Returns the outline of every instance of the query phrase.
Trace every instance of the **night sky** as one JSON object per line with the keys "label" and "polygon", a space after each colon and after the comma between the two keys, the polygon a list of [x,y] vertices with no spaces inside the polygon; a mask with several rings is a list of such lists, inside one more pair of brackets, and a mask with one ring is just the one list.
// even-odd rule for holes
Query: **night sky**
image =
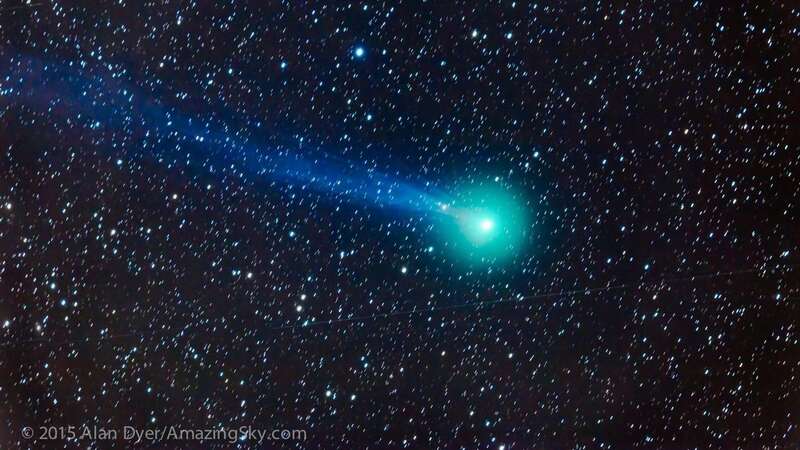
{"label": "night sky", "polygon": [[[383,449],[779,449],[800,447],[800,131],[800,4],[757,2],[662,1],[647,5],[594,2],[450,2],[92,1],[0,2],[0,449],[212,448]],[[24,438],[23,427],[96,427],[140,427],[305,429],[307,439],[270,442],[117,441]]]}

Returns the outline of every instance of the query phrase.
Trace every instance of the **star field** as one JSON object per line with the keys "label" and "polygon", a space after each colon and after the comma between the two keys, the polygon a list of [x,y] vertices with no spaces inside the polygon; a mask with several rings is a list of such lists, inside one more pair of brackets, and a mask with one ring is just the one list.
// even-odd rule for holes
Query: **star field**
{"label": "star field", "polygon": [[236,2],[103,0],[0,3],[0,448],[131,448],[124,440],[26,439],[22,427],[66,426],[303,429],[307,439],[267,442],[146,441],[135,448],[460,449],[780,449],[800,446],[800,214],[798,108],[800,7],[787,3],[662,2],[650,5],[567,2]]}

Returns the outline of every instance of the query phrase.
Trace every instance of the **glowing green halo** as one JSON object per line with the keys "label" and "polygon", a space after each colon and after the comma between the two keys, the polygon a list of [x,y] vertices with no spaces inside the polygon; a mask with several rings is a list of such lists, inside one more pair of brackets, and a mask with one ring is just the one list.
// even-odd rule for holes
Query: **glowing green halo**
{"label": "glowing green halo", "polygon": [[455,192],[450,203],[439,205],[445,217],[443,223],[445,246],[449,248],[457,258],[471,264],[478,263],[494,263],[506,261],[513,258],[521,248],[530,225],[523,201],[512,192],[497,185],[469,185]]}

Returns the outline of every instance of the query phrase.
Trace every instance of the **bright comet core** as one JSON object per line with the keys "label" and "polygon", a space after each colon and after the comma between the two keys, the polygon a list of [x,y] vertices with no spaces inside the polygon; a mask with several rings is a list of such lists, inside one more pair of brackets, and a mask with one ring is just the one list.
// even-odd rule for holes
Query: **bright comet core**
{"label": "bright comet core", "polygon": [[522,203],[512,192],[502,186],[491,184],[472,184],[456,190],[447,204],[447,208],[441,207],[440,211],[445,217],[445,235],[448,247],[455,251],[462,261],[469,263],[491,263],[512,258],[523,244],[526,229],[529,225]]}
{"label": "bright comet core", "polygon": [[487,232],[491,231],[494,227],[494,221],[488,218],[484,218],[480,223],[480,227],[482,231]]}

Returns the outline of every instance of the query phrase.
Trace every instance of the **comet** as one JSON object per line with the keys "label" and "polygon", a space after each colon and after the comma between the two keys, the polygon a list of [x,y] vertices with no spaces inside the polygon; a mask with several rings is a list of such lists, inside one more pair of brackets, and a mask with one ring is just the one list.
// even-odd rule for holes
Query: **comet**
{"label": "comet", "polygon": [[258,137],[264,133],[260,123],[248,117],[238,121],[256,126],[236,128],[213,114],[190,115],[181,111],[181,98],[170,102],[155,97],[132,83],[127,76],[84,62],[59,62],[16,56],[10,60],[8,72],[0,80],[0,98],[39,111],[52,119],[82,125],[82,132],[136,139],[147,143],[154,159],[172,166],[184,161],[197,161],[196,169],[212,172],[224,171],[260,182],[290,184],[304,191],[313,191],[325,197],[374,208],[395,210],[430,218],[445,234],[445,245],[472,259],[497,259],[501,254],[513,251],[522,225],[515,200],[502,190],[475,185],[455,193],[439,188],[430,181],[414,182],[409,178],[379,170],[373,166],[326,153],[305,143],[302,138],[270,145],[259,144]]}

